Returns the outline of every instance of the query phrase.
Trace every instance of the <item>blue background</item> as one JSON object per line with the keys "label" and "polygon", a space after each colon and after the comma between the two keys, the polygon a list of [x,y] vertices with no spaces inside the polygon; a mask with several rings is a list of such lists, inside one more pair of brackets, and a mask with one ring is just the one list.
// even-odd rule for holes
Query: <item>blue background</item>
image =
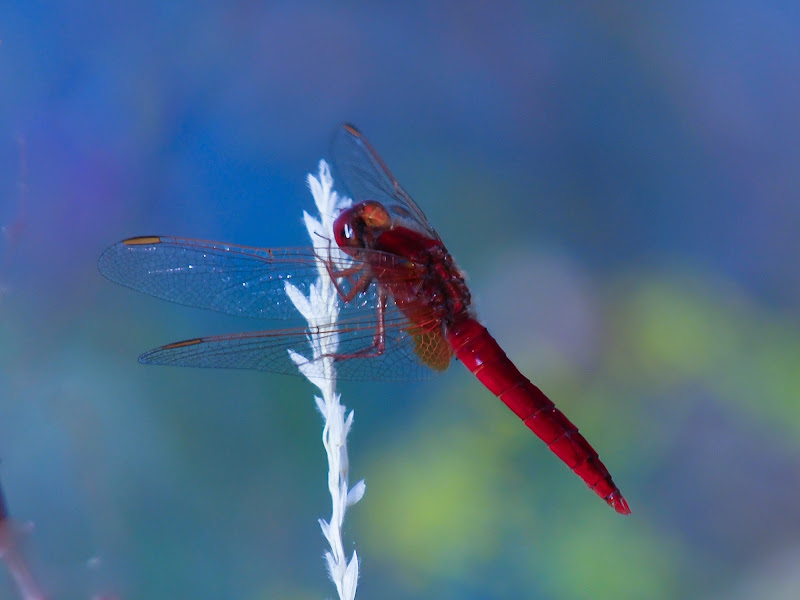
{"label": "blue background", "polygon": [[[800,226],[800,8],[785,2],[559,3],[143,2],[3,2],[0,6],[0,267],[0,476],[13,517],[36,524],[25,545],[33,570],[53,598],[81,598],[107,591],[125,598],[333,598],[321,556],[325,545],[315,519],[329,516],[324,457],[312,387],[301,379],[253,373],[143,367],[135,358],[150,347],[198,335],[256,329],[260,324],[171,305],[113,285],[98,275],[95,261],[106,246],[132,235],[169,234],[265,246],[306,244],[300,211],[313,208],[304,178],[327,153],[332,132],[343,120],[358,124],[421,206],[469,277],[481,317],[522,370],[549,394],[594,444],[630,503],[633,515],[623,519],[600,501],[459,365],[430,382],[342,384],[343,402],[357,412],[351,443],[352,479],[366,478],[366,498],[348,514],[344,543],[363,557],[358,597],[620,599],[792,597],[800,587],[800,279],[798,237]],[[13,596],[11,579],[0,575],[0,595]]]}

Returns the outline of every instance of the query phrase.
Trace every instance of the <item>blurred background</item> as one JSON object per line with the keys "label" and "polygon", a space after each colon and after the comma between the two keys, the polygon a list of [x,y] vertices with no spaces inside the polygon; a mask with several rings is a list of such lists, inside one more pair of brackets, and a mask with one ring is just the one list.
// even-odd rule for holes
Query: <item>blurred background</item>
{"label": "blurred background", "polygon": [[[40,2],[0,3],[0,459],[0,476],[12,516],[36,526],[24,539],[32,569],[52,598],[87,598],[105,592],[124,598],[332,598],[317,518],[330,516],[325,459],[311,385],[299,378],[244,372],[144,367],[135,359],[148,348],[198,335],[253,330],[271,325],[172,305],[111,284],[97,273],[97,258],[108,245],[133,235],[169,234],[265,246],[306,244],[301,212],[314,206],[304,178],[328,152],[332,134],[343,120],[358,125],[418,202],[468,276],[481,318],[525,373],[548,393],[596,447],[633,509],[630,518],[613,513],[460,365],[429,381],[340,385],[344,403],[357,414],[351,438],[351,480],[367,479],[366,498],[347,515],[345,545],[363,557],[358,598],[534,599],[796,598],[800,589],[800,274],[797,236],[800,229],[800,7],[782,2],[462,2],[456,3]],[[12,581],[1,573],[0,597],[16,597]]]}

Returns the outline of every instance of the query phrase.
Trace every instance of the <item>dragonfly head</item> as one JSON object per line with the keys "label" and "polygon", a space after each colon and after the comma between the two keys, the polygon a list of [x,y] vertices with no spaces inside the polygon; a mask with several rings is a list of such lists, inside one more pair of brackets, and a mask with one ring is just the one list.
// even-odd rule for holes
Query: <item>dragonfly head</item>
{"label": "dragonfly head", "polygon": [[391,218],[385,207],[378,202],[369,200],[359,203],[343,211],[336,219],[333,226],[334,234],[337,245],[345,252],[352,255],[359,249],[370,248],[375,240],[385,231],[391,228]]}

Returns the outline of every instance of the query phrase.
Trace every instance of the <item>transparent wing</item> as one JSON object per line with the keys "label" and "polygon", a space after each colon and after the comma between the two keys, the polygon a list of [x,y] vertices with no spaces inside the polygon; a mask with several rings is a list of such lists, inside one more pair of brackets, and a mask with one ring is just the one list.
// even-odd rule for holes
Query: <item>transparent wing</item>
{"label": "transparent wing", "polygon": [[394,177],[383,161],[371,145],[354,126],[345,123],[335,136],[332,149],[337,176],[342,179],[355,201],[376,200],[385,206],[395,218],[434,239],[440,240],[439,236],[430,224],[422,211]]}
{"label": "transparent wing", "polygon": [[[312,248],[284,248],[266,249],[185,238],[149,236],[124,240],[107,249],[99,259],[99,271],[106,277],[115,282],[156,297],[189,306],[213,310],[236,316],[278,319],[291,319],[299,316],[285,293],[285,283],[291,283],[307,296],[309,285],[317,279],[321,265]],[[411,277],[415,272],[407,268],[398,268],[409,263],[397,256],[372,252],[371,262],[395,271],[399,277]],[[324,257],[335,272],[361,264],[333,248],[330,257]],[[364,306],[375,301],[375,294],[372,290],[354,299],[353,306]],[[340,283],[345,291],[352,282],[344,278]]]}
{"label": "transparent wing", "polygon": [[[410,326],[406,318],[395,308],[389,308],[386,317],[385,347],[379,354],[375,346],[377,321],[376,315],[340,321],[335,325],[315,328],[313,334],[324,337],[338,336],[338,345],[336,366],[338,378],[352,380],[404,380],[426,378],[432,372],[415,349],[418,345],[414,332],[419,330],[419,326]],[[298,375],[299,370],[288,354],[292,350],[310,359],[311,353],[308,342],[309,329],[304,328],[252,332],[199,338],[174,343],[149,351],[140,357],[140,362],[147,364],[215,368],[253,369],[275,373]],[[438,324],[430,323],[431,330]]]}

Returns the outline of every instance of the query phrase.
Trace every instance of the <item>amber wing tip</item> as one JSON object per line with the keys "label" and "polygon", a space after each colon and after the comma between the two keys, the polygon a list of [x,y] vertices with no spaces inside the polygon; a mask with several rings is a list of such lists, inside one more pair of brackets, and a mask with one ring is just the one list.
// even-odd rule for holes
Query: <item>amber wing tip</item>
{"label": "amber wing tip", "polygon": [[616,490],[604,499],[606,500],[607,504],[616,510],[620,514],[626,515],[631,514],[631,511],[628,504],[619,491],[620,490]]}
{"label": "amber wing tip", "polygon": [[150,245],[157,244],[161,243],[161,238],[158,236],[140,236],[126,239],[122,241],[122,244],[129,246]]}
{"label": "amber wing tip", "polygon": [[360,131],[353,125],[349,123],[345,123],[344,122],[343,127],[347,132],[356,137],[362,137]]}

